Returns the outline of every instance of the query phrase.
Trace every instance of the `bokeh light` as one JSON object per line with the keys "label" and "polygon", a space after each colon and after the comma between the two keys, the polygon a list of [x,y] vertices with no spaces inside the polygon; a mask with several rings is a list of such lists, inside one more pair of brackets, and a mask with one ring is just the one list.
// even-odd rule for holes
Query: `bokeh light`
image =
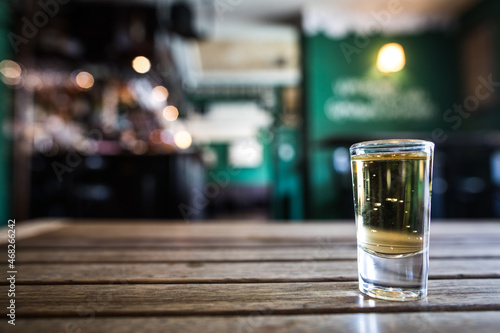
{"label": "bokeh light", "polygon": [[403,69],[406,63],[404,49],[400,44],[394,43],[390,43],[383,46],[380,50],[378,56],[377,63],[377,67],[381,72],[386,73],[390,73],[397,72]]}
{"label": "bokeh light", "polygon": [[82,89],[87,90],[91,88],[94,84],[94,78],[90,73],[83,71],[76,75],[75,80],[76,84]]}
{"label": "bokeh light", "polygon": [[186,149],[190,147],[192,143],[192,139],[191,134],[186,131],[180,131],[176,133],[174,137],[174,143],[181,149]]}
{"label": "bokeh light", "polygon": [[15,85],[19,83],[20,83],[21,79],[22,70],[19,64],[14,61],[10,60],[4,60],[0,62],[0,72],[2,81],[6,84],[11,85]]}
{"label": "bokeh light", "polygon": [[167,89],[165,87],[161,86],[155,86],[157,87],[153,88],[152,95],[155,100],[159,102],[163,102],[167,100],[169,93]]}
{"label": "bokeh light", "polygon": [[137,56],[132,62],[132,66],[134,70],[138,73],[142,74],[146,73],[150,70],[151,66],[149,59],[143,56]]}
{"label": "bokeh light", "polygon": [[170,105],[170,106],[165,107],[163,111],[163,117],[168,121],[174,121],[178,118],[179,114],[178,109],[174,106]]}

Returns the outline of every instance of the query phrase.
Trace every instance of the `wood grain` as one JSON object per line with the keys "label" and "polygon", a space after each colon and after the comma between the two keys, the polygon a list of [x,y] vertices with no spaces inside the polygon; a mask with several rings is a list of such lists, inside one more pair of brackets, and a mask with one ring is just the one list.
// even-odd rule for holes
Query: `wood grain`
{"label": "wood grain", "polygon": [[[350,245],[356,244],[354,222],[344,223],[340,222],[296,224],[286,224],[271,223],[267,224],[249,223],[219,223],[207,224],[165,223],[145,221],[114,223],[103,221],[83,221],[77,222],[65,220],[66,226],[56,231],[19,242],[23,248],[35,247],[40,248],[62,247],[67,248],[170,248],[184,247],[215,248],[225,247],[230,248],[263,246],[268,247],[313,246],[325,243],[345,244]],[[491,222],[473,223],[443,223],[433,223],[431,230],[431,242],[435,244],[467,245],[472,244],[500,244],[500,223]]]}
{"label": "wood grain", "polygon": [[31,319],[19,319],[14,327],[7,327],[1,332],[21,332],[25,333],[56,332],[103,333],[135,333],[139,332],[158,333],[168,332],[219,333],[229,332],[248,333],[275,333],[281,330],[288,333],[311,332],[323,333],[368,332],[429,332],[452,333],[463,332],[486,333],[496,332],[500,326],[500,316],[498,312],[490,311],[486,312],[390,313],[385,314],[377,313],[314,315],[285,315],[279,316],[263,315],[257,311],[246,316],[215,316],[171,317],[97,317],[90,319],[85,317],[73,318]]}
{"label": "wood grain", "polygon": [[[214,238],[235,239],[308,239],[323,238],[327,236],[338,239],[355,238],[355,226],[353,220],[336,221],[327,221],[320,223],[309,222],[285,223],[264,223],[257,221],[243,221],[225,222],[209,221],[202,223],[192,223],[164,221],[138,220],[118,220],[114,222],[109,220],[86,220],[56,219],[55,223],[64,223],[65,227],[49,234],[50,238],[64,238],[85,235],[96,239],[115,238],[159,238],[200,239]],[[438,221],[431,222],[431,236],[451,238],[466,235],[471,237],[495,234],[499,238],[500,220],[494,220],[485,222],[469,221]],[[51,221],[41,220],[46,223]],[[29,223],[38,223],[34,221]]]}
{"label": "wood grain", "polygon": [[[500,279],[442,280],[429,281],[429,297],[423,300],[414,302],[393,302],[373,299],[362,295],[357,291],[357,282],[293,283],[239,284],[194,284],[134,285],[118,278],[114,282],[106,285],[18,285],[16,293],[16,311],[18,318],[42,316],[46,317],[55,316],[89,317],[96,316],[139,316],[248,315],[258,311],[272,314],[371,313],[457,311],[500,311]],[[6,294],[0,294],[0,304],[7,304]]]}
{"label": "wood grain", "polygon": [[231,222],[221,223],[216,222],[198,223],[193,223],[138,221],[120,221],[120,223],[114,223],[107,220],[102,221],[96,220],[77,220],[73,225],[71,220],[67,220],[68,226],[50,234],[48,238],[69,238],[85,236],[94,239],[157,239],[200,240],[213,239],[234,241],[243,239],[252,240],[284,241],[322,238],[326,235],[343,239],[350,238],[354,239],[355,231],[354,223],[289,224],[281,223]]}
{"label": "wood grain", "polygon": [[[356,245],[337,246],[332,244],[323,244],[316,247],[289,247],[279,248],[257,247],[249,249],[234,248],[230,249],[199,248],[163,249],[83,249],[79,248],[73,249],[47,249],[41,250],[19,248],[16,255],[19,263],[101,263],[105,262],[112,263],[145,263],[164,262],[168,263],[189,262],[251,262],[274,261],[310,261],[333,260],[356,260]],[[474,252],[483,255],[485,251],[482,246]],[[497,250],[500,258],[500,243]],[[490,251],[489,253],[492,257],[495,253]],[[463,250],[464,254],[470,254]],[[5,263],[7,258],[5,255]]]}
{"label": "wood grain", "polygon": [[[32,237],[38,236],[43,234],[52,232],[56,230],[64,228],[66,225],[63,219],[40,219],[39,220],[25,221],[16,223],[14,227],[16,236],[16,241],[23,240]],[[7,226],[3,226],[5,227],[0,228],[0,244],[6,244],[8,240]]]}
{"label": "wood grain", "polygon": [[[201,262],[181,263],[116,264],[112,263],[93,264],[18,264],[17,268],[19,272],[16,284],[99,284],[108,283],[115,280],[117,276],[129,283],[201,283],[298,282],[357,281],[357,262],[354,260],[336,261],[270,262],[228,263],[205,263]],[[498,259],[448,260],[431,260],[429,272],[431,279],[500,278],[500,258]],[[7,273],[1,271],[1,284],[7,284]]]}
{"label": "wood grain", "polygon": [[[500,221],[467,222],[433,222],[431,232],[429,297],[416,302],[390,302],[366,297],[357,290],[356,244],[354,221],[297,224],[244,222],[206,223],[187,223],[143,220],[123,221],[66,219],[56,222],[57,228],[27,227],[24,236],[16,240],[16,328],[0,321],[0,332],[160,332],[171,331],[194,332],[302,332],[306,331],[331,332],[412,332],[497,332],[500,323]],[[0,272],[0,285],[6,285],[6,270]],[[0,305],[9,302],[6,293],[0,293]]]}
{"label": "wood grain", "polygon": [[[73,248],[67,249],[47,248],[42,250],[19,247],[16,254],[19,263],[118,263],[122,262],[135,263],[162,262],[168,263],[187,262],[245,262],[268,261],[310,261],[333,260],[356,260],[356,245],[336,245],[335,243],[323,242],[313,246],[303,246],[271,248],[267,247],[257,247],[245,249],[235,248],[228,249],[208,248],[194,248],[132,249]],[[435,244],[431,242],[430,251],[430,258],[484,258],[500,258],[500,242],[496,244],[470,244],[466,246],[457,246],[446,244]],[[3,254],[5,263],[7,259],[5,252]]]}

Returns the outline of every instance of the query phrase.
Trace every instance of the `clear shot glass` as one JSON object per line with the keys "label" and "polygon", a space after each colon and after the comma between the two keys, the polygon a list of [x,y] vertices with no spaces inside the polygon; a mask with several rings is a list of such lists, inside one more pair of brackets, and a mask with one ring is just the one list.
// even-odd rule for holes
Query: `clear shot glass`
{"label": "clear shot glass", "polygon": [[417,300],[427,296],[428,267],[429,259],[429,233],[434,143],[421,140],[404,140],[394,139],[362,142],[352,145],[350,150],[358,251],[358,270],[359,288],[361,292],[372,297],[389,300],[402,301]]}

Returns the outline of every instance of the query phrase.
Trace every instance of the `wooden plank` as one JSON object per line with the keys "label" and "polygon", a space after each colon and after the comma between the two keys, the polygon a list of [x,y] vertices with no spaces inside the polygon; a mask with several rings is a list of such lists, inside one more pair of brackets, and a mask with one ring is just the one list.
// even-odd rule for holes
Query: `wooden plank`
{"label": "wooden plank", "polygon": [[[90,220],[89,224],[78,222],[79,229],[73,227],[61,230],[61,235],[88,235],[88,227],[96,224],[100,226],[99,234],[94,234],[93,237],[102,238],[109,238],[108,235],[114,238],[147,237],[156,238],[159,233],[174,238],[188,238],[205,239],[222,238],[231,240],[238,239],[276,240],[289,239],[327,239],[355,240],[355,225],[354,220],[337,220],[321,222],[308,222],[304,221],[295,223],[278,223],[271,221],[267,224],[260,221],[238,221],[230,222],[206,221],[202,223],[172,223],[143,221],[128,223],[126,228],[122,227],[123,221],[118,224],[107,221],[98,221]],[[466,220],[458,222],[454,220],[438,220],[431,223],[431,234],[438,239],[452,240],[456,236],[461,237],[465,235],[472,239],[492,236],[500,240],[500,220],[488,220],[484,221]]]}
{"label": "wooden plank", "polygon": [[[19,241],[27,239],[31,237],[38,236],[42,234],[47,233],[55,232],[56,230],[63,229],[66,225],[65,220],[49,219],[38,219],[40,220],[25,221],[14,224],[15,233],[15,237],[16,241]],[[6,244],[8,240],[8,230],[7,226],[3,226],[5,227],[0,228],[0,244]]]}
{"label": "wooden plank", "polygon": [[[289,239],[311,239],[329,237],[333,239],[355,239],[355,228],[354,221],[332,221],[321,223],[263,223],[258,221],[232,222],[221,223],[214,221],[207,221],[203,223],[172,223],[164,221],[155,221],[157,222],[135,220],[131,221],[121,220],[115,222],[108,220],[64,220],[68,226],[50,235],[54,238],[79,237],[84,236],[96,239],[121,238],[154,238],[189,239],[212,239],[216,238],[231,239],[266,239],[270,240]],[[432,222],[431,229],[431,234],[440,237],[451,239],[455,236],[467,235],[472,238],[493,235],[500,238],[500,221],[479,222],[471,221],[459,223],[448,221]]]}
{"label": "wooden plank", "polygon": [[496,332],[500,326],[500,312],[490,311],[485,312],[393,313],[382,314],[376,313],[315,315],[291,315],[274,316],[262,311],[257,311],[247,316],[173,317],[125,317],[116,318],[104,317],[86,318],[18,319],[15,327],[7,327],[1,332],[19,332],[28,333],[51,332],[110,333],[131,333],[144,332],[153,333],[174,332],[197,333],[201,332],[208,333],[234,332],[243,333],[266,333],[285,332],[289,333],[308,332],[328,333],[363,332],[399,332],[484,333]]}
{"label": "wooden plank", "polygon": [[[117,276],[129,283],[209,283],[294,282],[357,281],[357,262],[353,260],[338,261],[271,262],[225,263],[180,263],[112,264],[108,263],[100,264],[18,264],[16,268],[18,272],[16,284],[60,284],[67,283],[90,284],[103,284],[116,280]],[[500,259],[446,260],[430,260],[429,274],[431,279],[500,278]],[[7,284],[8,274],[4,270],[0,275],[0,284]]]}
{"label": "wooden plank", "polygon": [[[60,230],[24,241],[19,241],[23,248],[34,247],[40,247],[49,248],[53,247],[124,248],[142,248],[201,247],[217,248],[226,247],[249,247],[262,246],[269,247],[314,246],[320,243],[355,244],[355,232],[353,223],[293,224],[222,223],[206,224],[168,224],[156,222],[127,222],[113,223],[104,221],[84,222],[69,224]],[[431,242],[435,244],[441,243],[458,245],[463,244],[500,244],[500,223],[487,222],[489,223],[439,223],[432,226],[431,237]]]}
{"label": "wooden plank", "polygon": [[[315,246],[320,241],[312,239],[295,240],[291,239],[273,239],[252,240],[236,239],[188,239],[182,240],[167,238],[144,239],[144,238],[117,239],[113,238],[103,239],[96,239],[81,237],[76,237],[72,238],[56,238],[32,239],[18,242],[18,245],[23,248],[42,249],[58,248],[73,249],[83,249],[87,248],[104,249],[111,249],[115,248],[120,249],[171,249],[186,248],[209,249],[223,249],[254,248],[259,247],[263,248],[300,247],[306,247]],[[355,245],[356,241],[335,241],[339,244]]]}
{"label": "wooden plank", "polygon": [[[272,261],[335,260],[356,259],[356,246],[347,246],[309,247],[263,248],[259,247],[250,249],[215,249],[211,248],[195,249],[184,248],[180,249],[97,249],[50,249],[36,250],[19,248],[16,254],[18,263],[62,263],[123,262],[133,263],[162,262],[239,262]],[[500,244],[497,251],[500,257]],[[7,256],[3,262],[7,261]]]}
{"label": "wooden plank", "polygon": [[220,223],[216,221],[200,223],[171,223],[159,221],[155,222],[135,220],[131,221],[121,221],[114,223],[107,220],[78,220],[72,225],[70,220],[67,227],[51,234],[49,238],[64,238],[85,237],[93,239],[151,239],[204,240],[208,239],[227,240],[231,241],[244,239],[249,240],[269,241],[310,239],[323,238],[327,235],[337,238],[347,238],[354,239],[355,231],[354,223],[293,224],[285,223],[270,223],[246,222]]}
{"label": "wooden plank", "polygon": [[[116,280],[117,276],[129,283],[240,283],[259,282],[332,281],[355,281],[357,277],[357,265],[355,260],[347,261],[323,262],[247,263],[178,263],[167,264],[163,263],[144,264],[17,264],[18,275],[16,280],[17,284],[66,284],[71,283],[84,284],[91,283],[104,284]],[[7,273],[0,271],[0,284],[7,284]]]}
{"label": "wooden plank", "polygon": [[[71,248],[60,249],[54,248],[34,249],[18,247],[16,254],[18,263],[113,263],[120,262],[137,263],[160,262],[241,262],[268,261],[302,261],[341,260],[356,259],[356,244],[346,245],[340,245],[324,242],[313,246],[268,248],[270,247],[256,247],[248,249],[234,248],[230,249],[208,248],[174,248],[152,249],[103,249]],[[500,258],[500,244],[472,244],[456,246],[451,246],[447,244],[437,244],[431,243],[430,250],[430,258]],[[3,263],[8,260],[5,251]]]}
{"label": "wooden plank", "polygon": [[[296,283],[236,284],[193,284],[135,285],[119,279],[106,285],[16,285],[16,319],[41,316],[45,318],[52,316],[58,317],[129,316],[157,316],[236,315],[247,315],[260,311],[278,315],[285,314],[369,313],[458,311],[500,311],[500,279],[446,280],[435,280],[429,282],[429,297],[423,300],[414,302],[395,302],[373,299],[359,293],[356,282]],[[0,296],[0,304],[8,304],[7,295],[3,292]]]}
{"label": "wooden plank", "polygon": [[[277,239],[273,240],[269,239],[264,240],[214,239],[209,240],[189,239],[180,241],[176,239],[140,239],[136,238],[124,239],[91,239],[82,237],[77,238],[51,239],[31,239],[17,242],[20,247],[28,249],[49,249],[53,248],[78,249],[86,248],[105,249],[174,249],[190,248],[207,249],[223,249],[254,248],[258,247],[263,248],[306,247],[313,247],[322,242],[334,242],[338,245],[343,245],[352,246],[356,244],[356,240],[332,240],[304,239],[300,240],[286,239],[281,240]],[[461,246],[476,245],[496,245],[500,243],[500,238],[495,235],[491,235],[474,238],[464,235],[459,237],[444,239],[431,238],[431,243],[457,247]]]}

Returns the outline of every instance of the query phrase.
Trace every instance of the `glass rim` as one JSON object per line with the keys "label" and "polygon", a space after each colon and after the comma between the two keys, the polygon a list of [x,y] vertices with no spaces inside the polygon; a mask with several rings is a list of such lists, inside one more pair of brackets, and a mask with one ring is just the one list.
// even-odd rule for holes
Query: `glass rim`
{"label": "glass rim", "polygon": [[424,147],[428,146],[430,147],[434,147],[434,143],[430,141],[417,139],[384,139],[382,140],[378,140],[364,141],[353,144],[350,148],[351,151],[355,149],[362,148],[400,148],[404,147],[408,148],[417,147]]}

